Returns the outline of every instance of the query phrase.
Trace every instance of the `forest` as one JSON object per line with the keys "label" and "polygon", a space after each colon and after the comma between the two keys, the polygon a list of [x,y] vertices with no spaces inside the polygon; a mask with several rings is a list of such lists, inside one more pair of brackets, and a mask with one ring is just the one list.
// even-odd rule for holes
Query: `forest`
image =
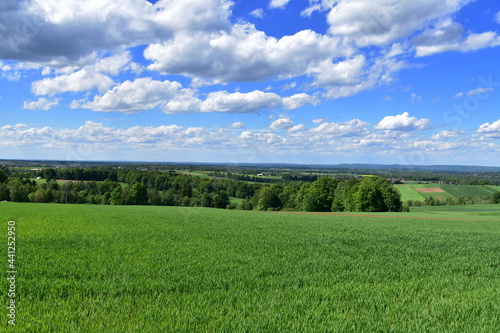
{"label": "forest", "polygon": [[[408,211],[410,206],[449,204],[469,204],[475,200],[440,201],[429,198],[421,202],[402,202],[400,193],[393,184],[400,184],[402,177],[410,177],[415,181],[444,181],[462,183],[496,183],[498,176],[496,172],[456,174],[425,170],[419,171],[370,170],[376,175],[361,175],[356,173],[364,170],[304,170],[248,168],[241,167],[230,170],[216,167],[190,166],[195,170],[205,170],[204,178],[188,172],[183,173],[173,166],[94,165],[85,167],[0,167],[0,201],[47,203],[115,205],[142,205],[204,207],[226,209],[321,212],[369,212]],[[500,193],[496,193],[491,199],[491,203],[499,203]],[[263,171],[269,177],[261,177]],[[480,203],[486,203],[484,197]]]}
{"label": "forest", "polygon": [[[206,178],[184,175],[170,171],[153,171],[128,168],[94,167],[96,168],[50,168],[42,170],[31,170],[9,175],[9,170],[0,171],[0,201],[47,203],[62,203],[120,205],[151,205],[205,207],[252,210],[291,210],[315,212],[342,211],[401,211],[402,205],[400,195],[393,185],[385,179],[376,176],[341,180],[326,176],[317,178],[314,182],[295,181],[267,185],[230,179]],[[240,204],[231,203],[231,198],[240,198]]]}

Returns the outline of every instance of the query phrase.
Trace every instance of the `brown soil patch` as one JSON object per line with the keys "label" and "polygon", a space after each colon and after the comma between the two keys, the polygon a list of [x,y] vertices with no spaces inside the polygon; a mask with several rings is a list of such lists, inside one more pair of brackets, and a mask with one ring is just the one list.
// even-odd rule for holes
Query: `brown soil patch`
{"label": "brown soil patch", "polygon": [[418,192],[423,193],[433,193],[446,192],[440,188],[415,188]]}

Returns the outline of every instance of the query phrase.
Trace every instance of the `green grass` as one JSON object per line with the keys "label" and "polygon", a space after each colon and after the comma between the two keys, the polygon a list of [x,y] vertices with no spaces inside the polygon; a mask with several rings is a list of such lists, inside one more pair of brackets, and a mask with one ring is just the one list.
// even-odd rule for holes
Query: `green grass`
{"label": "green grass", "polygon": [[230,197],[230,202],[234,204],[241,204],[245,199],[234,197]]}
{"label": "green grass", "polygon": [[[469,218],[472,216],[480,217],[485,216],[500,216],[500,204],[496,205],[490,204],[492,205],[469,205],[447,206],[433,206],[411,207],[411,212],[420,213],[444,214],[449,215],[452,217],[459,215],[460,217]],[[500,220],[500,217],[497,218]]]}
{"label": "green grass", "polygon": [[396,188],[401,194],[402,201],[405,202],[409,200],[416,201],[423,201],[426,199],[422,195],[413,188],[411,186],[413,185],[395,185]]}
{"label": "green grass", "polygon": [[[391,332],[497,332],[500,325],[498,287],[500,283],[499,216],[479,216],[483,221],[459,221],[464,216],[472,217],[463,212],[453,220],[439,220],[431,218],[451,215],[444,213],[369,214],[332,216],[219,210],[196,208],[69,205],[0,203],[0,227],[6,240],[7,221],[16,220],[18,287],[16,332]],[[6,306],[2,306],[0,330],[11,332],[6,320]],[[0,288],[7,291],[7,280],[1,279]],[[3,305],[8,302],[4,292]]]}

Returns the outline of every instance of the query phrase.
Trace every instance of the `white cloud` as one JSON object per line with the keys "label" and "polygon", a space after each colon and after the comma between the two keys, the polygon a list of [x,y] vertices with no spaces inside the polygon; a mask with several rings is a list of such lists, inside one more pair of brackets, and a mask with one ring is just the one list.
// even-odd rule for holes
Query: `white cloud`
{"label": "white cloud", "polygon": [[0,57],[19,60],[51,63],[55,61],[62,64],[70,63],[97,51],[114,51],[129,47],[148,44],[161,39],[166,40],[172,37],[176,31],[217,31],[228,28],[231,2],[224,0],[207,0],[203,1],[191,0],[176,1],[160,0],[154,4],[141,0],[107,1],[103,0],[73,1],[37,0],[39,1],[21,2],[10,1],[1,7],[0,18],[4,28],[0,30],[0,38],[3,42],[3,46],[0,50]]}
{"label": "white cloud", "polygon": [[312,123],[316,124],[320,124],[325,122],[329,120],[328,119],[327,117],[325,118],[320,118],[314,119],[313,118]]}
{"label": "white cloud", "polygon": [[494,32],[485,32],[479,34],[471,33],[466,37],[462,37],[442,44],[428,45],[421,45],[416,47],[416,56],[418,57],[429,56],[434,54],[446,52],[450,51],[465,52],[473,51],[485,48],[500,46],[500,36]]}
{"label": "white cloud", "polygon": [[49,100],[45,98],[40,98],[36,101],[28,101],[23,103],[23,108],[26,109],[50,110],[53,107],[58,105],[61,99],[57,98],[52,100]]}
{"label": "white cloud", "polygon": [[329,123],[325,122],[315,128],[311,129],[311,132],[316,133],[323,135],[329,135],[335,137],[346,137],[360,135],[367,132],[366,128],[369,124],[358,119],[354,119],[343,123]]}
{"label": "white cloud", "polygon": [[487,88],[478,87],[480,88],[473,89],[464,93],[465,92],[460,92],[455,95],[454,98],[460,98],[464,96],[471,96],[476,95],[487,94],[492,92],[496,90],[495,89],[491,87]]}
{"label": "white cloud", "polygon": [[293,122],[290,118],[283,115],[281,115],[278,119],[273,122],[269,127],[269,129],[274,130],[279,130],[288,129],[292,127],[293,126]]}
{"label": "white cloud", "polygon": [[387,45],[397,40],[410,36],[413,32],[421,30],[444,17],[449,17],[471,0],[451,0],[447,1],[435,0],[430,0],[423,2],[417,2],[413,0],[402,0],[398,1],[388,0],[375,0],[371,1],[357,0],[345,0],[335,1],[328,0],[322,1],[319,7],[315,1],[316,9],[331,8],[327,18],[330,25],[330,32],[335,35],[345,36],[361,46],[376,45]]}
{"label": "white cloud", "polygon": [[245,131],[241,133],[240,138],[244,140],[248,140],[253,138],[254,137],[254,133],[250,131]]}
{"label": "white cloud", "polygon": [[101,123],[90,121],[75,129],[33,128],[23,124],[0,126],[0,148],[5,151],[36,151],[52,158],[93,159],[97,156],[107,160],[114,151],[116,158],[125,153],[151,158],[172,160],[190,151],[199,155],[200,151],[225,151],[229,157],[256,151],[267,156],[289,156],[334,157],[344,156],[397,157],[406,154],[418,153],[428,157],[449,158],[456,156],[473,161],[499,152],[498,146],[489,140],[479,140],[479,137],[492,139],[500,138],[500,120],[492,124],[484,124],[477,132],[478,139],[465,137],[463,132],[442,131],[438,138],[424,139],[412,134],[390,131],[371,132],[367,129],[368,123],[356,119],[340,123],[324,123],[315,128],[305,129],[302,124],[293,126],[288,117],[281,115],[282,122],[275,122],[275,127],[283,130],[274,133],[257,129],[250,131],[194,127],[184,127],[173,124],[152,126],[135,126],[123,129],[112,128]]}
{"label": "white cloud", "polygon": [[265,93],[258,90],[247,93],[243,93],[237,92],[233,93],[229,93],[225,91],[211,92],[202,103],[200,107],[200,112],[221,112],[244,113],[254,112],[263,109],[281,106],[281,97],[273,93]]}
{"label": "white cloud", "polygon": [[498,139],[500,139],[500,120],[498,120],[490,124],[489,122],[481,125],[477,131],[477,133],[483,135],[487,138]]}
{"label": "white cloud", "polygon": [[297,84],[294,80],[294,82],[292,82],[288,84],[283,85],[281,88],[282,91],[286,91],[294,88],[298,85]]}
{"label": "white cloud", "polygon": [[422,98],[423,98],[422,96],[415,93],[413,93],[410,96],[410,98],[409,102],[411,103],[422,102]]}
{"label": "white cloud", "polygon": [[305,126],[302,124],[298,124],[300,125],[293,126],[288,129],[288,133],[293,133],[304,130]]}
{"label": "white cloud", "polygon": [[241,129],[245,128],[245,124],[241,122],[236,122],[232,124],[231,123],[230,127],[236,129]]}
{"label": "white cloud", "polygon": [[452,138],[456,138],[461,136],[466,132],[459,130],[444,130],[434,135],[429,138],[430,140],[434,140],[439,141],[448,140]]}
{"label": "white cloud", "polygon": [[271,0],[269,4],[269,7],[272,8],[282,8],[282,9],[288,4],[290,0]]}
{"label": "white cloud", "polygon": [[308,104],[317,105],[319,104],[319,99],[316,95],[312,96],[304,93],[299,93],[301,94],[296,94],[289,97],[285,97],[282,99],[283,105],[286,109],[290,110],[294,110],[302,107]]}
{"label": "white cloud", "polygon": [[268,36],[263,32],[257,30],[253,24],[235,24],[230,31],[222,31],[215,33],[177,34],[173,41],[166,43],[158,43],[149,45],[144,52],[145,57],[153,62],[148,68],[166,74],[180,74],[195,78],[199,77],[220,83],[254,81],[272,78],[287,78],[311,73],[310,66],[331,58],[348,56],[353,52],[352,48],[341,45],[339,39],[332,37],[318,34],[310,30],[303,30],[291,36],[285,36],[280,39]]}
{"label": "white cloud", "polygon": [[257,18],[264,18],[265,14],[264,10],[261,8],[259,8],[254,10],[249,14]]}
{"label": "white cloud", "polygon": [[74,102],[71,108],[84,108],[96,111],[109,112],[118,111],[126,113],[137,113],[146,110],[153,109],[172,100],[180,99],[186,95],[190,96],[191,92],[187,90],[182,90],[181,84],[177,82],[173,82],[166,80],[162,82],[153,80],[150,78],[141,78],[133,81],[128,80],[108,91],[103,95],[94,97],[93,101],[81,102]]}
{"label": "white cloud", "polygon": [[415,117],[410,117],[409,112],[405,112],[399,115],[393,116],[387,116],[381,120],[378,124],[374,126],[374,129],[383,130],[405,131],[409,131],[422,130],[429,128],[430,124],[430,120],[425,118],[419,119]]}
{"label": "white cloud", "polygon": [[46,78],[32,83],[32,90],[35,95],[47,95],[52,96],[56,94],[67,92],[79,92],[91,90],[95,88],[100,92],[104,92],[112,86],[115,82],[107,75],[118,75],[129,63],[131,59],[130,53],[127,52],[104,58],[94,64],[85,66],[81,69],[70,74],[60,75],[53,78]]}
{"label": "white cloud", "polygon": [[495,89],[491,87],[487,88],[479,88],[471,90],[466,93],[467,96],[478,95],[482,94],[486,94],[494,91]]}
{"label": "white cloud", "polygon": [[96,111],[110,112],[117,111],[127,113],[137,113],[148,109],[160,108],[166,113],[226,112],[231,113],[249,113],[271,108],[284,108],[292,110],[310,103],[315,105],[319,98],[302,93],[286,97],[282,97],[274,93],[268,93],[257,90],[248,93],[220,91],[210,92],[203,101],[197,97],[197,90],[191,89],[183,89],[180,83],[168,81],[157,81],[150,78],[141,78],[133,81],[128,80],[101,95],[95,95],[93,101],[80,100],[72,103],[71,108],[84,108]]}
{"label": "white cloud", "polygon": [[102,93],[114,84],[113,80],[107,76],[99,73],[91,72],[84,69],[69,75],[64,75],[53,78],[40,80],[32,83],[32,90],[35,95],[47,95],[52,96],[56,94],[67,92],[80,92],[94,89],[95,88]]}
{"label": "white cloud", "polygon": [[498,24],[500,24],[500,10],[495,16],[495,22]]}
{"label": "white cloud", "polygon": [[329,59],[322,62],[316,67],[309,68],[309,73],[313,73],[316,79],[314,85],[322,87],[325,86],[342,86],[347,85],[349,86],[359,84],[363,76],[366,72],[366,60],[363,55],[359,55],[353,58],[336,63],[331,63],[333,62]]}

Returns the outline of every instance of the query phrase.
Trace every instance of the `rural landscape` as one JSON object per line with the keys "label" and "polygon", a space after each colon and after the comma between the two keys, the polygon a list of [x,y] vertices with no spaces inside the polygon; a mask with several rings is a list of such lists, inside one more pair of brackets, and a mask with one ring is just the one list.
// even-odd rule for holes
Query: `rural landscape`
{"label": "rural landscape", "polygon": [[0,0],[0,293],[0,332],[13,333],[440,333],[500,333],[500,0],[65,0]]}
{"label": "rural landscape", "polygon": [[[16,332],[52,331],[91,332],[369,332],[406,331],[444,332],[473,331],[493,332],[500,326],[498,310],[500,211],[500,171],[494,168],[470,170],[409,169],[401,167],[353,166],[326,167],[291,165],[181,165],[135,163],[75,163],[40,161],[2,161],[0,187],[4,202],[0,203],[1,221],[15,221],[17,250],[16,320],[25,324],[16,326]],[[7,290],[9,281],[3,278],[1,288]],[[4,329],[12,329],[8,323],[3,322]]]}

